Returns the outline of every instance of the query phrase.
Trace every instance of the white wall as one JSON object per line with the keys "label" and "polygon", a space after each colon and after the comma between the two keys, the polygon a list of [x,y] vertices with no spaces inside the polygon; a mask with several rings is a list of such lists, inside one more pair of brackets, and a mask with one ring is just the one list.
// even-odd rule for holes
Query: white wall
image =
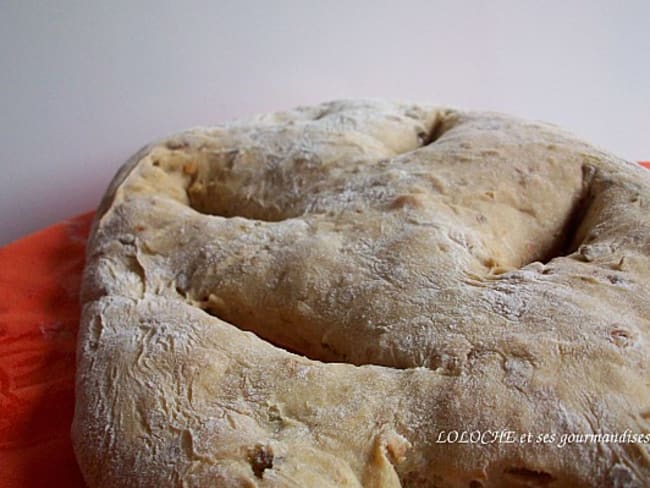
{"label": "white wall", "polygon": [[650,2],[646,1],[393,1],[234,0],[230,1],[0,0],[0,175],[0,245],[27,232],[94,207],[120,163],[147,141],[190,126],[212,124],[239,116],[343,97],[379,97],[436,103],[474,109],[491,109],[555,122],[628,159],[650,159]]}

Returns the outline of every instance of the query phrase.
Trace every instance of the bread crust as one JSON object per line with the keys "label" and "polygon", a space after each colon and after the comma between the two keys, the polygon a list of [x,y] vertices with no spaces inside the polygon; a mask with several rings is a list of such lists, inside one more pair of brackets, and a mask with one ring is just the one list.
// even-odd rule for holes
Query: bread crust
{"label": "bread crust", "polygon": [[[89,240],[83,284],[73,441],[82,472],[90,487],[139,486],[380,487],[645,486],[650,480],[649,442],[577,441],[558,447],[564,434],[647,434],[650,415],[648,333],[650,329],[650,177],[642,170],[555,127],[500,114],[461,111],[418,104],[365,100],[341,100],[184,132],[142,148],[117,174],[100,205]],[[449,432],[479,432],[485,442],[452,442]],[[507,439],[494,437],[503,430],[516,434],[516,443]],[[554,434],[554,442],[535,441],[542,434]]]}

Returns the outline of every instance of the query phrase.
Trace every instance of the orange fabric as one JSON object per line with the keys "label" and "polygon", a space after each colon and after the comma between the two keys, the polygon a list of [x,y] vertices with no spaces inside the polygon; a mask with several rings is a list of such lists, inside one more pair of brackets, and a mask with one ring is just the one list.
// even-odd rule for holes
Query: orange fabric
{"label": "orange fabric", "polygon": [[[83,487],[84,483],[74,458],[70,440],[70,428],[74,403],[75,347],[79,316],[78,293],[84,261],[84,249],[93,212],[61,222],[0,249],[0,488],[34,487]],[[640,163],[650,169],[650,161]]]}
{"label": "orange fabric", "polygon": [[85,487],[75,460],[70,439],[70,428],[74,404],[74,383],[76,338],[80,311],[79,300],[79,287],[84,261],[84,248],[93,213],[86,214],[64,221],[6,246],[0,249],[0,488],[33,487]]}

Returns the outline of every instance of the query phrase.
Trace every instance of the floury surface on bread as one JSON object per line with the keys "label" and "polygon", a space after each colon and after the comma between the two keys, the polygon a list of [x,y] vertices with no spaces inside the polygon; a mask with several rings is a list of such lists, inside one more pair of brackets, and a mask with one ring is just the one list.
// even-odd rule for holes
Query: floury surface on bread
{"label": "floury surface on bread", "polygon": [[650,343],[650,176],[642,169],[602,151],[553,126],[493,113],[466,112],[425,105],[362,100],[341,100],[183,132],[143,148],[117,173],[99,208],[89,241],[83,285],[73,442],[84,477],[90,487],[499,487],[648,486],[650,482]]}

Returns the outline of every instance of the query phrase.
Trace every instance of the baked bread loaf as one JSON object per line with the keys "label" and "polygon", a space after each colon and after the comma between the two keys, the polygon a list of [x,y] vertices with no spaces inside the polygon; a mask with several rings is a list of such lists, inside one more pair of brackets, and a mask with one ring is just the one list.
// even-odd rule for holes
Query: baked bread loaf
{"label": "baked bread loaf", "polygon": [[647,486],[650,482],[650,344],[650,176],[643,169],[596,148],[555,127],[498,114],[466,112],[415,104],[346,100],[254,117],[214,127],[188,130],[141,149],[116,175],[98,210],[89,242],[83,284],[73,441],[83,475],[90,487],[364,487]]}

